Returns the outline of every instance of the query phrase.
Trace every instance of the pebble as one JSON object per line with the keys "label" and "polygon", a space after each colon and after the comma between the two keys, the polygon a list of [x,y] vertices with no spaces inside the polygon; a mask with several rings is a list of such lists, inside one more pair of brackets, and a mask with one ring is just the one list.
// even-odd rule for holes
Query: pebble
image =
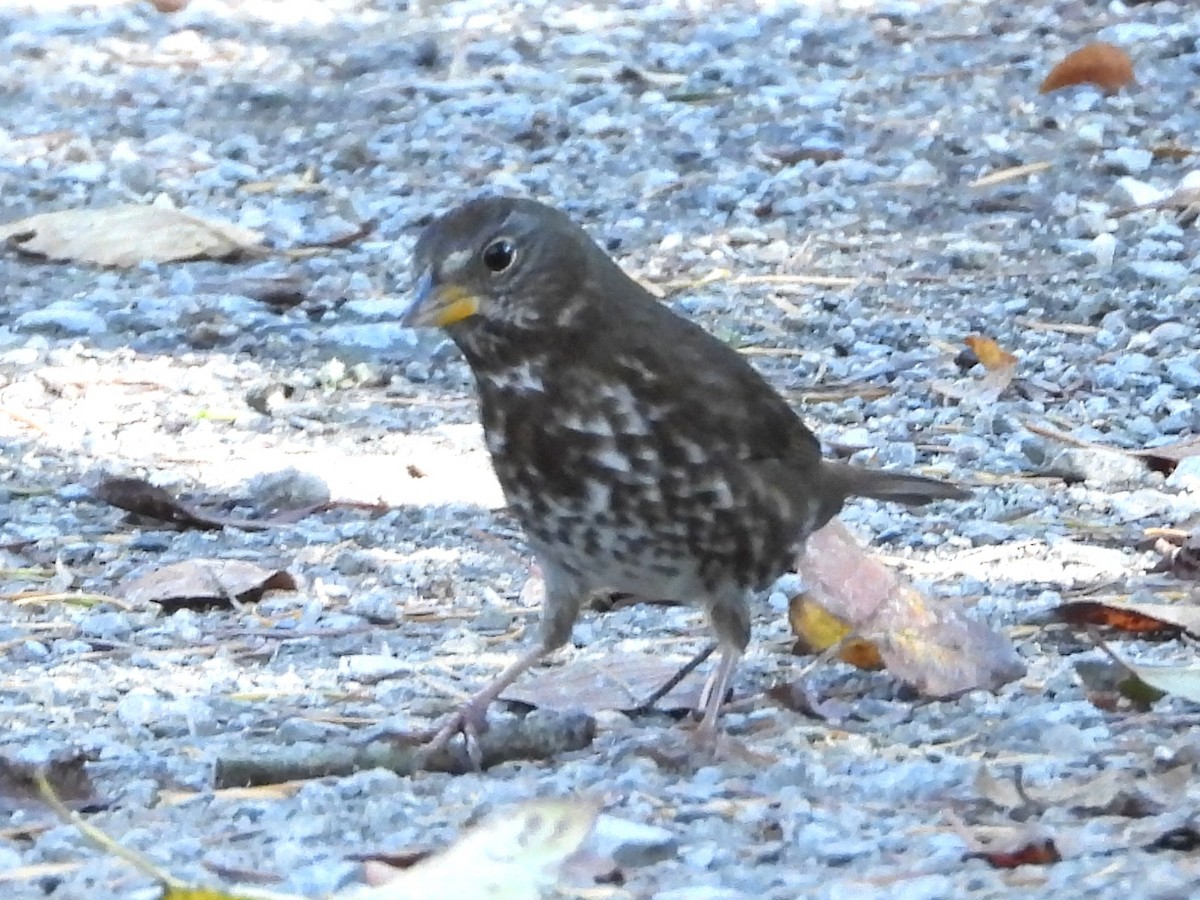
{"label": "pebble", "polygon": [[1160,284],[1174,285],[1187,280],[1191,276],[1188,267],[1182,263],[1163,260],[1131,260],[1125,266],[1126,271],[1136,278]]}
{"label": "pebble", "polygon": [[1153,162],[1153,154],[1151,150],[1132,146],[1123,146],[1107,151],[1103,157],[1104,163],[1110,170],[1124,175],[1134,176],[1139,175],[1147,171]]}
{"label": "pebble", "polygon": [[1114,183],[1111,194],[1115,202],[1125,206],[1147,206],[1158,202],[1168,196],[1169,192],[1146,182],[1127,176],[1119,177]]}
{"label": "pebble", "polygon": [[581,851],[591,853],[602,859],[612,859],[620,868],[650,865],[675,856],[679,849],[679,843],[676,835],[664,828],[631,821],[607,814],[600,814]]}
{"label": "pebble", "polygon": [[104,333],[108,329],[104,317],[93,311],[83,308],[72,302],[61,301],[50,304],[42,309],[28,311],[17,316],[13,324],[16,331],[37,332],[51,335],[72,336],[95,335]]}
{"label": "pebble", "polygon": [[1166,486],[1176,490],[1185,490],[1200,494],[1200,456],[1190,456],[1181,460],[1166,480]]}
{"label": "pebble", "polygon": [[1001,248],[998,244],[969,240],[961,240],[948,245],[945,252],[952,266],[957,269],[975,270],[984,269],[998,262],[1001,256]]}

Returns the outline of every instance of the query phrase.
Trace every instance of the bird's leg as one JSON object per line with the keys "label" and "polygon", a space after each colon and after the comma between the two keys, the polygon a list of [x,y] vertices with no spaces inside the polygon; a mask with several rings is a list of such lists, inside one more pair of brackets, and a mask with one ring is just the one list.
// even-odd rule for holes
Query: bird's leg
{"label": "bird's leg", "polygon": [[545,656],[567,642],[579,613],[584,594],[570,589],[558,570],[543,563],[542,567],[545,581],[545,596],[542,605],[538,643],[524,652],[481,690],[469,699],[437,732],[426,746],[426,753],[443,748],[457,734],[463,734],[468,754],[476,769],[482,769],[482,756],[477,736],[486,730],[486,715],[488,707],[525,672]]}
{"label": "bird's leg", "polygon": [[743,650],[730,645],[723,645],[718,663],[709,676],[701,693],[698,708],[703,711],[703,717],[697,731],[697,739],[705,744],[714,741],[718,734],[718,724],[721,707],[728,692],[731,680]]}
{"label": "bird's leg", "polygon": [[750,613],[746,597],[742,593],[715,603],[708,610],[710,622],[718,638],[720,653],[720,659],[715,669],[711,672],[701,693],[699,708],[703,710],[703,717],[697,732],[697,739],[703,743],[714,743],[718,733],[718,722],[721,708],[737,665],[749,641],[750,633]]}

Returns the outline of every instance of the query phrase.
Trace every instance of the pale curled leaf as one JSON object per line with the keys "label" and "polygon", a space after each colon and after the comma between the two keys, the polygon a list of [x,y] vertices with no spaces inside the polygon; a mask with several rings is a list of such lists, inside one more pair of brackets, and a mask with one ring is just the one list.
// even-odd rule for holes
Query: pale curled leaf
{"label": "pale curled leaf", "polygon": [[262,237],[255,232],[221,221],[166,207],[130,204],[98,209],[65,210],[34,215],[21,220],[0,225],[0,241],[7,241],[21,252],[58,261],[70,261],[110,267],[133,267],[145,262],[170,262],[203,259],[223,260],[263,252]]}
{"label": "pale curled leaf", "polygon": [[1152,688],[1200,704],[1200,665],[1183,666],[1137,665],[1125,662],[1126,666],[1140,679]]}
{"label": "pale curled leaf", "polygon": [[446,850],[399,871],[383,867],[393,877],[372,886],[338,893],[337,900],[537,900],[556,883],[562,863],[580,848],[592,828],[600,811],[598,802],[575,798],[535,800],[495,812],[470,830]]}
{"label": "pale curled leaf", "polygon": [[139,605],[153,602],[169,606],[228,604],[235,600],[257,600],[266,589],[293,590],[297,587],[294,578],[285,571],[265,568],[243,560],[191,559],[159,568],[126,582],[122,588],[122,594],[129,601]]}
{"label": "pale curled leaf", "polygon": [[851,534],[836,519],[808,538],[798,566],[812,598],[830,613],[846,622],[864,637],[872,640],[889,672],[930,696],[949,696],[977,688],[993,690],[1023,675],[1025,670],[1010,640],[947,602],[933,605],[919,592],[861,548]]}

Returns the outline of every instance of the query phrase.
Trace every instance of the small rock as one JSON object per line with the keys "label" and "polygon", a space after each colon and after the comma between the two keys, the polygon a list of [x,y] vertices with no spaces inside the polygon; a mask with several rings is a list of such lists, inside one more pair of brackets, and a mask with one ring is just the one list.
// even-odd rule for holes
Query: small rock
{"label": "small rock", "polygon": [[279,471],[259,474],[251,478],[245,486],[245,493],[263,507],[271,510],[298,509],[328,502],[331,498],[329,486],[321,477],[313,473],[290,467]]}
{"label": "small rock", "polygon": [[1116,179],[1111,192],[1112,199],[1122,205],[1133,206],[1149,205],[1161,200],[1170,193],[1146,182],[1127,176]]}
{"label": "small rock", "polygon": [[1112,266],[1117,248],[1117,240],[1112,234],[1104,233],[1098,235],[1089,242],[1089,251],[1093,257],[1096,264],[1102,268],[1108,268]]}
{"label": "small rock", "polygon": [[1193,492],[1200,492],[1200,456],[1192,456],[1185,458],[1179,462],[1174,470],[1166,480],[1165,485],[1180,490],[1187,490]]}
{"label": "small rock", "polygon": [[903,168],[896,179],[899,183],[907,185],[918,185],[935,184],[939,179],[938,171],[933,164],[926,160],[920,159],[912,162]]}
{"label": "small rock", "polygon": [[120,612],[93,612],[85,616],[79,624],[80,632],[86,636],[107,640],[115,640],[123,638],[129,635],[132,629],[127,616]]}
{"label": "small rock", "polygon": [[1140,279],[1162,284],[1176,284],[1189,278],[1189,271],[1186,265],[1178,262],[1163,260],[1133,260],[1126,265],[1125,270]]}
{"label": "small rock", "polygon": [[969,240],[961,240],[947,246],[945,253],[952,266],[957,269],[977,270],[986,268],[997,262],[1001,255],[1001,249],[998,244]]}
{"label": "small rock", "polygon": [[338,352],[349,361],[371,360],[379,353],[410,354],[418,345],[419,339],[413,329],[403,327],[394,322],[379,322],[370,324],[336,325],[329,328],[322,335],[323,342]]}
{"label": "small rock", "polygon": [[1079,125],[1075,130],[1076,139],[1085,147],[1096,148],[1102,147],[1104,143],[1104,126],[1098,122],[1086,122]]}
{"label": "small rock", "polygon": [[677,854],[679,846],[677,836],[664,828],[631,821],[606,814],[601,814],[584,844],[583,852],[593,854],[603,859],[611,859],[620,867],[636,867],[650,865],[673,857]]}
{"label": "small rock", "polygon": [[366,684],[372,684],[401,675],[410,671],[411,667],[399,658],[393,656],[380,654],[361,654],[342,657],[337,664],[340,677]]}
{"label": "small rock", "polygon": [[1118,147],[1104,154],[1103,160],[1106,167],[1111,171],[1126,175],[1138,175],[1148,170],[1153,161],[1153,154],[1150,150],[1137,147]]}
{"label": "small rock", "polygon": [[1168,361],[1165,366],[1168,379],[1176,387],[1183,391],[1193,393],[1200,391],[1200,370],[1194,359],[1176,359]]}
{"label": "small rock", "polygon": [[73,303],[62,301],[50,304],[42,309],[28,311],[18,316],[14,324],[15,330],[22,331],[73,336],[80,335],[97,335],[108,331],[104,317],[90,310],[82,308]]}
{"label": "small rock", "polygon": [[1068,480],[1085,482],[1091,486],[1120,487],[1143,483],[1148,478],[1148,469],[1142,461],[1121,453],[1102,449],[1073,447],[1065,449],[1055,456],[1047,466],[1048,473],[1060,476]]}

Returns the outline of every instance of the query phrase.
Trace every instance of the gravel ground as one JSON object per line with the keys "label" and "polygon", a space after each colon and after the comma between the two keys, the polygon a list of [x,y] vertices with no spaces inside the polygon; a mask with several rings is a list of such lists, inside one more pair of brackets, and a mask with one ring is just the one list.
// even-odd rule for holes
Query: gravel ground
{"label": "gravel ground", "polygon": [[[663,829],[626,855],[622,884],[576,884],[567,895],[594,897],[1190,897],[1200,882],[1196,853],[1141,849],[1195,811],[1200,732],[1194,708],[1167,697],[1147,712],[1105,711],[1089,701],[1074,664],[1102,658],[1088,641],[1036,623],[1065,596],[1181,597],[1188,585],[1150,574],[1144,526],[1195,527],[1200,517],[1200,468],[1190,461],[1169,477],[1046,441],[1021,427],[1031,420],[1125,448],[1200,434],[1200,232],[1168,210],[1120,213],[1174,190],[1200,157],[1200,11],[1188,3],[964,2],[519,4],[198,0],[173,17],[136,3],[0,4],[0,222],[42,211],[160,198],[264,231],[275,248],[334,241],[373,221],[367,238],[308,257],[104,270],[0,255],[0,755],[24,758],[80,750],[107,808],[88,819],[186,879],[258,872],[276,889],[315,894],[352,883],[359,867],[347,854],[444,843],[479,815],[529,797],[589,794],[618,818]],[[505,763],[478,775],[359,773],[257,798],[212,793],[214,759],[252,739],[351,743],[377,723],[412,728],[441,713],[517,653],[537,611],[524,586],[530,561],[487,468],[464,364],[439,338],[395,327],[412,241],[432,214],[482,189],[527,193],[571,210],[631,271],[753,358],[830,445],[861,460],[939,474],[977,488],[973,500],[920,516],[862,501],[843,520],[942,603],[964,604],[1017,641],[1029,673],[1000,691],[935,702],[915,698],[888,677],[830,664],[813,678],[852,712],[836,727],[759,700],[728,716],[727,728],[755,759],[679,768],[655,751],[683,731],[667,716],[601,715],[594,745],[544,762]],[[0,823],[0,878],[4,897],[123,898],[148,882],[65,826],[38,827],[16,812]],[[13,600],[27,590],[117,595],[132,576],[194,556],[285,566],[300,586],[235,609],[165,612],[156,605]],[[387,505],[384,512],[340,507],[270,531],[180,531],[130,522],[90,493],[101,474],[141,475],[177,493],[228,500],[233,515],[327,497]],[[708,639],[694,612],[643,605],[586,617],[553,666],[619,651],[690,655]],[[1097,37],[1128,49],[1140,84],[1111,98],[1086,87],[1040,96],[1038,82],[1069,51]],[[778,604],[763,603],[736,695],[745,700],[799,672]],[[1064,861],[1003,871],[964,856],[991,825],[1053,837]],[[1018,380],[997,400],[982,393],[961,339],[985,333],[1019,356]],[[269,305],[252,285],[287,276],[300,287],[296,306]],[[1136,659],[1190,659],[1181,644],[1118,641]],[[1019,770],[1032,801],[1007,810],[996,794]],[[1045,168],[988,186],[977,177],[1034,162]]]}

